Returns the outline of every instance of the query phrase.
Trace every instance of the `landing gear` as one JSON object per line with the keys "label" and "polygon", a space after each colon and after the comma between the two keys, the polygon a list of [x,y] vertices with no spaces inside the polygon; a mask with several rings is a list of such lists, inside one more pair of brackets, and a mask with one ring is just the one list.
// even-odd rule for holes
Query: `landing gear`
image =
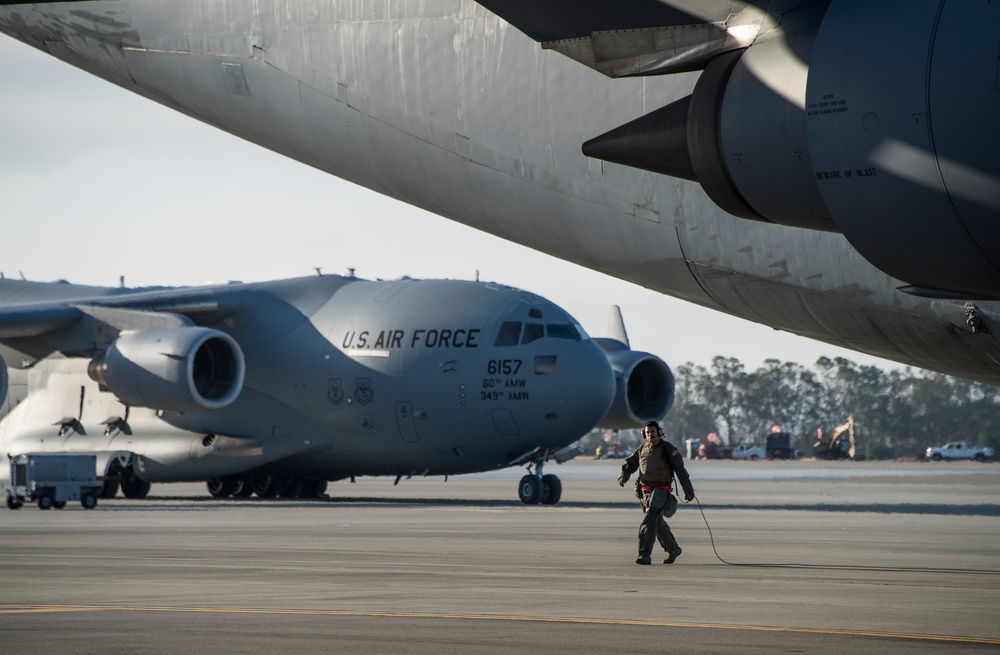
{"label": "landing gear", "polygon": [[233,492],[232,497],[237,498],[248,498],[253,495],[254,491],[252,480],[248,478],[240,479],[238,488]]}
{"label": "landing gear", "polygon": [[124,477],[121,482],[121,489],[124,496],[130,499],[143,499],[147,497],[151,488],[151,483],[146,481],[141,480],[133,474],[129,474]]}
{"label": "landing gear", "polygon": [[547,451],[541,451],[528,466],[529,473],[521,478],[518,484],[518,496],[523,503],[529,505],[543,504],[548,505],[554,505],[560,500],[562,489],[561,482],[558,477],[552,474],[542,474],[544,463],[547,458]]}
{"label": "landing gear", "polygon": [[208,491],[214,498],[248,498],[255,494],[260,498],[304,499],[320,497],[326,491],[327,483],[325,479],[306,477],[286,477],[264,474],[245,478],[228,477],[224,478],[212,478],[206,481]]}
{"label": "landing gear", "polygon": [[560,478],[552,474],[547,474],[542,477],[542,493],[541,504],[554,505],[560,500],[562,490]]}
{"label": "landing gear", "polygon": [[207,482],[207,489],[211,496],[218,498],[223,498],[234,494],[241,488],[242,484],[238,479],[232,478],[210,478]]}
{"label": "landing gear", "polygon": [[525,504],[530,505],[538,504],[541,499],[541,482],[536,475],[529,474],[522,477],[519,483],[518,490],[519,499]]}
{"label": "landing gear", "polygon": [[109,479],[105,478],[102,488],[98,495],[103,499],[108,499],[113,498],[117,495],[119,487],[119,481],[116,479]]}

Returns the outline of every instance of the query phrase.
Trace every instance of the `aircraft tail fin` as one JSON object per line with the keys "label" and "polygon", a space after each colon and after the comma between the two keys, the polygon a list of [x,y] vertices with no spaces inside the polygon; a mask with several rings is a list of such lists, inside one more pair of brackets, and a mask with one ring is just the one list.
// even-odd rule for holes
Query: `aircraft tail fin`
{"label": "aircraft tail fin", "polygon": [[610,305],[607,324],[607,337],[618,341],[624,344],[627,348],[631,348],[619,305]]}

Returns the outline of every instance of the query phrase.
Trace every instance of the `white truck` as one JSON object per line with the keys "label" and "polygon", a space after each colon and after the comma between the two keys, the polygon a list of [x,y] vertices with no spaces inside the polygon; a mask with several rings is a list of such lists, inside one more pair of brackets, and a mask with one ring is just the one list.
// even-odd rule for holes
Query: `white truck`
{"label": "white truck", "polygon": [[10,457],[10,482],[4,486],[7,493],[7,505],[9,509],[18,509],[27,501],[35,501],[40,509],[63,508],[68,500],[78,500],[84,509],[94,509],[104,484],[96,475],[96,456],[92,454],[66,453],[46,453],[42,454],[22,454]]}
{"label": "white truck", "polygon": [[974,446],[963,441],[957,441],[951,442],[939,447],[930,447],[926,449],[925,457],[934,461],[972,459],[980,461],[992,460],[995,456],[993,448]]}

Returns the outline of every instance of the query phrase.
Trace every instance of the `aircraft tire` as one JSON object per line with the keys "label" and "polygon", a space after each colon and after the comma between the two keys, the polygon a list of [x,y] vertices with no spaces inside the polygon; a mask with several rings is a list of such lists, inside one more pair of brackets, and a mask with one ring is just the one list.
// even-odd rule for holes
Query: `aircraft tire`
{"label": "aircraft tire", "polygon": [[127,498],[132,499],[143,499],[147,497],[151,488],[151,483],[139,479],[135,477],[129,477],[121,482],[121,487],[123,495]]}
{"label": "aircraft tire", "polygon": [[524,475],[521,479],[518,485],[518,494],[521,501],[527,505],[538,505],[542,496],[542,484],[535,475]]}
{"label": "aircraft tire", "polygon": [[281,498],[290,499],[299,498],[303,496],[304,480],[298,476],[294,478],[288,478],[282,489],[280,491],[279,495]]}
{"label": "aircraft tire", "polygon": [[105,479],[101,490],[98,494],[99,498],[106,499],[114,498],[118,494],[119,486],[119,482],[116,480],[109,480]]}
{"label": "aircraft tire", "polygon": [[230,496],[236,491],[239,486],[239,481],[232,478],[210,478],[206,483],[208,491],[214,498],[225,498]]}
{"label": "aircraft tire", "polygon": [[252,479],[243,479],[238,481],[238,488],[233,492],[232,497],[237,498],[248,498],[254,494],[254,488]]}
{"label": "aircraft tire", "polygon": [[328,482],[324,479],[318,478],[306,478],[303,482],[303,488],[299,498],[318,498],[326,492]]}
{"label": "aircraft tire", "polygon": [[560,479],[555,474],[547,474],[542,477],[541,503],[547,505],[554,505],[560,501],[562,488]]}
{"label": "aircraft tire", "polygon": [[276,498],[281,490],[281,484],[280,479],[269,475],[255,476],[252,481],[253,490],[257,497],[271,499]]}

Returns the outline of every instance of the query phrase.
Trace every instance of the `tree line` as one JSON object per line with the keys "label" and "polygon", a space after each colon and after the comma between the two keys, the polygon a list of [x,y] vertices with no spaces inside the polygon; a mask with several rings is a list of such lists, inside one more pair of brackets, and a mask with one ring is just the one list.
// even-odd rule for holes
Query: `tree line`
{"label": "tree line", "polygon": [[716,356],[708,367],[687,363],[675,369],[675,402],[663,425],[671,441],[679,446],[688,438],[702,438],[714,431],[732,446],[743,442],[762,445],[774,425],[792,434],[798,449],[809,456],[819,428],[827,432],[854,416],[858,459],[891,459],[921,456],[927,447],[960,440],[1000,450],[1000,388],[917,369],[883,370],[875,366],[857,364],[849,359],[820,357],[811,367],[770,359],[751,372],[737,358]]}

